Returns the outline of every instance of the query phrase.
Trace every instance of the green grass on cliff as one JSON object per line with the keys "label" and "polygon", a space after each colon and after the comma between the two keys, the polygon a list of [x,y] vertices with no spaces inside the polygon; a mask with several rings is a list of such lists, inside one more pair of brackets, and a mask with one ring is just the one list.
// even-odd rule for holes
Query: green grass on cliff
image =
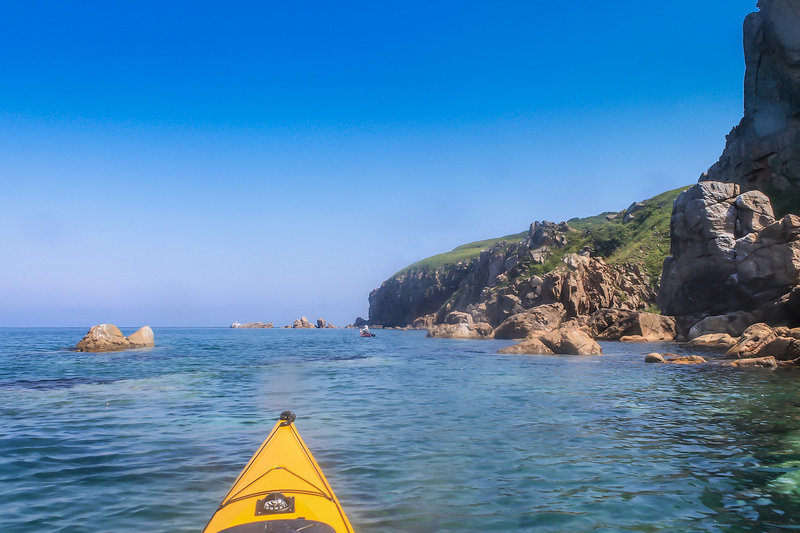
{"label": "green grass on cliff", "polygon": [[468,261],[478,257],[482,251],[486,250],[498,243],[504,241],[511,243],[523,240],[526,236],[528,232],[522,232],[517,234],[509,235],[503,237],[478,241],[462,245],[457,247],[451,251],[426,258],[411,265],[396,273],[393,277],[397,277],[406,273],[412,270],[434,269],[449,265],[454,265],[463,261]]}
{"label": "green grass on cliff", "polygon": [[[587,248],[593,256],[603,257],[610,264],[637,262],[643,265],[655,284],[661,273],[664,258],[668,254],[670,243],[669,226],[674,199],[689,186],[666,192],[644,201],[644,206],[634,213],[633,217],[625,223],[624,212],[606,212],[590,217],[569,219],[567,224],[576,231],[568,233],[568,243],[543,264],[530,266],[529,274],[542,275],[557,267],[565,254],[578,252]],[[424,259],[409,266],[397,273],[394,278],[414,269],[432,269],[452,265],[478,257],[480,253],[502,241],[511,243],[523,240],[528,232],[465,244],[451,251]],[[617,215],[608,221],[607,215]]]}

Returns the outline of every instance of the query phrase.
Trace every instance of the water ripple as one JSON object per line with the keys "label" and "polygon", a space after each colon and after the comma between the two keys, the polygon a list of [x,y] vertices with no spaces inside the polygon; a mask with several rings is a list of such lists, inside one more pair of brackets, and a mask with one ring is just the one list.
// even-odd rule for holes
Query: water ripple
{"label": "water ripple", "polygon": [[204,329],[156,329],[157,348],[110,354],[85,354],[65,350],[86,332],[79,329],[0,329],[0,530],[14,532],[53,531],[199,531],[240,470],[282,410],[290,408],[298,412],[298,425],[359,531],[593,531],[780,531],[800,529],[800,420],[797,373],[735,371],[714,366],[681,367],[643,364],[643,354],[652,351],[688,352],[684,346],[605,343],[602,358],[501,356],[494,353],[506,341],[454,341],[424,338],[424,333],[385,331],[366,341],[350,330],[307,331]]}

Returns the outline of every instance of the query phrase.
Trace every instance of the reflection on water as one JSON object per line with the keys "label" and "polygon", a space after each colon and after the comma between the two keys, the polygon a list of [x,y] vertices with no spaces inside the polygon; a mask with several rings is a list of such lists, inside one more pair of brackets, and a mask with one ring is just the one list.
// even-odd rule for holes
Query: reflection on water
{"label": "reflection on water", "polygon": [[86,530],[133,531],[199,531],[280,412],[289,407],[298,413],[298,425],[359,531],[754,531],[783,531],[800,528],[800,373],[699,366],[645,365],[642,354],[652,351],[685,351],[681,346],[604,343],[603,357],[501,356],[493,353],[510,342],[426,339],[423,332],[379,331],[376,338],[362,339],[352,330],[296,330],[156,329],[156,349],[108,354],[86,354],[64,350],[86,332],[80,329],[9,329],[0,331],[0,527],[1,531]]}

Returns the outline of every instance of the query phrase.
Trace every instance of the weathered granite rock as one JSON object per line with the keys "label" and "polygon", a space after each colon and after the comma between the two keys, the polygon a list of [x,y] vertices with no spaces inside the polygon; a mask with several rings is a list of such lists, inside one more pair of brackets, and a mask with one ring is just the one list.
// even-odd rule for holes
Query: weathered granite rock
{"label": "weathered granite rock", "polygon": [[92,352],[118,351],[132,348],[149,347],[154,345],[154,335],[152,329],[148,326],[142,327],[129,337],[125,337],[115,325],[111,324],[100,324],[92,327],[86,335],[75,346],[75,351]]}
{"label": "weathered granite rock", "polygon": [[697,346],[723,349],[727,350],[734,346],[737,342],[737,339],[726,333],[715,333],[713,334],[708,334],[699,336],[692,339],[688,344],[691,346]]}
{"label": "weathered granite rock", "polygon": [[742,368],[771,368],[773,369],[778,367],[778,363],[774,357],[762,357],[758,358],[752,358],[740,359],[729,362],[726,366],[730,366]]}
{"label": "weathered granite rock", "polygon": [[[746,234],[740,232],[761,226],[748,219],[753,213],[737,208],[741,198],[738,184],[704,181],[683,192],[675,201],[671,222],[671,255],[665,260],[658,305],[665,314],[674,315],[711,314],[716,315],[761,308],[765,320],[775,323],[790,319],[794,313],[800,314],[800,308],[794,310],[792,305],[800,305],[800,300],[792,303],[789,295],[800,282],[800,217],[791,215]],[[786,296],[786,303],[782,307],[773,305],[776,300]],[[748,202],[761,193],[751,192]]]}
{"label": "weathered granite rock", "polygon": [[292,322],[292,328],[297,329],[312,329],[316,327],[310,323],[307,317],[302,317]]}
{"label": "weathered granite rock", "polygon": [[489,324],[485,323],[470,323],[464,322],[453,324],[441,324],[432,326],[428,331],[427,337],[453,338],[468,339],[487,339],[492,337],[493,330]]}
{"label": "weathered granite rock", "polygon": [[552,355],[555,353],[538,338],[531,338],[517,344],[503,348],[496,352],[500,354],[516,354],[539,355]]}
{"label": "weathered granite rock", "polygon": [[688,336],[690,340],[702,336],[722,333],[727,334],[733,337],[738,337],[751,325],[759,322],[762,317],[763,313],[759,312],[750,313],[743,311],[722,315],[709,316],[704,318],[693,325],[689,331]]}
{"label": "weathered granite rock", "polygon": [[494,334],[494,338],[499,339],[524,339],[529,337],[536,333],[550,331],[559,327],[566,314],[564,307],[561,303],[541,305],[527,311],[513,315],[507,319],[497,327]]}
{"label": "weathered granite rock", "polygon": [[316,321],[316,328],[323,329],[326,327],[327,323],[325,319],[319,318]]}
{"label": "weathered granite rock", "polygon": [[675,339],[676,327],[674,318],[651,313],[631,311],[623,309],[611,308],[596,311],[589,320],[589,327],[594,337],[606,340],[621,340],[629,342],[652,342]]}
{"label": "weathered granite rock", "polygon": [[154,346],[154,334],[152,330],[149,326],[144,326],[126,338],[132,347],[149,347]]}
{"label": "weathered granite rock", "polygon": [[457,311],[453,311],[448,314],[445,318],[444,324],[452,325],[459,324],[468,324],[470,325],[474,323],[473,319],[471,315],[463,312]]}
{"label": "weathered granite rock", "polygon": [[581,355],[597,355],[602,354],[602,349],[594,340],[583,331],[578,329],[561,329],[549,332],[526,340],[516,345],[499,350],[498,353],[509,354],[513,353],[526,354],[558,354]]}
{"label": "weathered granite rock", "polygon": [[436,322],[436,314],[430,314],[426,315],[417,318],[413,320],[412,325],[413,329],[430,329]]}
{"label": "weathered granite rock", "polygon": [[725,148],[719,160],[699,179],[734,182],[744,189],[765,191],[779,208],[779,214],[798,213],[800,209],[800,96],[800,4],[795,0],[761,0],[757,3],[761,11],[747,16],[744,25],[745,78],[744,83],[744,117],[728,136]]}
{"label": "weathered granite rock", "polygon": [[726,352],[726,356],[734,358],[749,358],[758,354],[761,349],[778,337],[773,329],[766,324],[762,323],[758,323],[751,326],[745,330],[735,345]]}
{"label": "weathered granite rock", "polygon": [[273,323],[271,322],[266,323],[262,322],[249,322],[242,324],[243,323],[233,322],[230,327],[239,329],[239,328],[262,329],[268,329],[273,328]]}
{"label": "weathered granite rock", "polygon": [[634,309],[651,300],[653,296],[646,273],[636,265],[619,265],[609,266],[600,258],[592,258],[572,253],[564,257],[564,266],[549,273],[543,277],[540,300],[541,304],[560,302],[565,306],[567,316],[589,315],[600,309],[614,307]]}
{"label": "weathered granite rock", "polygon": [[588,334],[581,330],[577,329],[565,329],[561,329],[547,333],[541,337],[542,342],[546,344],[554,353],[561,354],[592,355],[597,355],[602,354],[602,349]]}

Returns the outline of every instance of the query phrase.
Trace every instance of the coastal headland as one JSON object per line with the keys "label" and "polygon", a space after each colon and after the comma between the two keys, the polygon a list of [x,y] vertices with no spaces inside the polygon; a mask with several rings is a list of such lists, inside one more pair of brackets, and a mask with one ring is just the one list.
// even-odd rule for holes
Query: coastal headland
{"label": "coastal headland", "polygon": [[[475,338],[512,338],[526,341],[514,350],[525,353],[552,353],[557,340],[581,334],[597,339],[635,341],[706,339],[706,343],[745,344],[754,325],[772,331],[771,342],[753,349],[727,352],[738,357],[758,355],[797,362],[800,352],[793,348],[800,315],[800,113],[800,7],[790,0],[761,0],[758,12],[749,15],[744,24],[745,79],[743,120],[728,135],[724,152],[695,185],[666,192],[633,204],[623,210],[560,222],[536,221],[524,232],[468,244],[412,264],[391,276],[369,294],[369,325],[427,329],[431,337]],[[569,348],[570,353],[591,353],[596,349],[584,341]]]}

